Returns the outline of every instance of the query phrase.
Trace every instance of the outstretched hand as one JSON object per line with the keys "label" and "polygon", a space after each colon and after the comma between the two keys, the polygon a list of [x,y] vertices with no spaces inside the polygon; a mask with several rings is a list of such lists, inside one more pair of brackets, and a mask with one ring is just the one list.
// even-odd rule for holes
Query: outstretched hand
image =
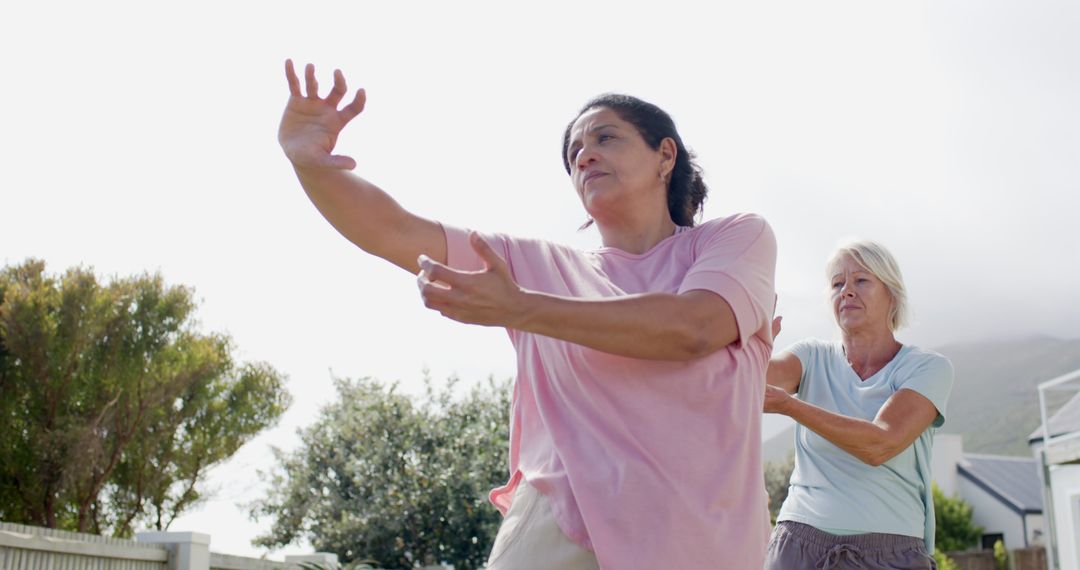
{"label": "outstretched hand", "polygon": [[481,271],[471,272],[454,270],[422,254],[418,259],[420,269],[418,284],[425,306],[438,311],[448,318],[464,323],[515,328],[524,314],[524,292],[514,281],[508,266],[478,234],[470,233],[470,244],[487,266]]}
{"label": "outstretched hand", "polygon": [[299,79],[290,60],[286,60],[285,70],[290,94],[279,128],[278,139],[287,157],[295,166],[305,168],[340,169],[350,170],[356,167],[355,160],[347,156],[332,154],[341,130],[364,109],[366,95],[363,89],[358,89],[353,101],[339,110],[338,106],[348,91],[341,70],[334,70],[334,85],[325,98],[318,97],[318,85],[313,64],[305,66],[305,80],[306,96],[302,93]]}

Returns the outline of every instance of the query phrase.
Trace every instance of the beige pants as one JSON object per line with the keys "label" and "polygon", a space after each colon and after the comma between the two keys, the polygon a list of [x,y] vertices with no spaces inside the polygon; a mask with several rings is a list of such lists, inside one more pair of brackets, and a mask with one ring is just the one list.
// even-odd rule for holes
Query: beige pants
{"label": "beige pants", "polygon": [[515,491],[512,504],[499,529],[487,565],[487,570],[600,570],[594,554],[570,540],[557,525],[547,497],[522,480]]}

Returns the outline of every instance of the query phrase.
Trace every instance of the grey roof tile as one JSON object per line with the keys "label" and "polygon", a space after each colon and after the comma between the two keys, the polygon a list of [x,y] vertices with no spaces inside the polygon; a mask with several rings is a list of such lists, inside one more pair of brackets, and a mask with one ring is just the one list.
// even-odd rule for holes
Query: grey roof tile
{"label": "grey roof tile", "polygon": [[971,480],[1018,511],[1030,513],[1041,513],[1043,509],[1042,484],[1038,472],[1038,463],[1032,458],[1026,458],[973,454],[964,454],[963,459],[958,466],[958,470],[961,475]]}

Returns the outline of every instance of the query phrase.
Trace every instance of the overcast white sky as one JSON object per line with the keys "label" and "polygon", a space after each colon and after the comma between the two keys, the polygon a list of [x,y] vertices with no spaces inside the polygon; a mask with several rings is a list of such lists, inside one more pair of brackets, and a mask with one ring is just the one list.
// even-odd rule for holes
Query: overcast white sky
{"label": "overcast white sky", "polygon": [[109,276],[159,270],[169,282],[196,288],[203,329],[231,333],[241,359],[267,361],[288,375],[296,402],[280,426],[259,438],[212,475],[216,498],[172,527],[211,534],[214,551],[258,556],[248,542],[262,528],[235,505],[262,494],[253,471],[270,466],[268,445],[293,446],[295,428],[307,425],[332,394],[330,375],[380,377],[416,390],[425,366],[437,380],[458,373],[466,382],[513,375],[513,353],[503,332],[446,322],[420,305],[411,276],[356,249],[335,233],[306,199],[276,143],[276,125],[287,94],[282,70],[285,57],[317,64],[324,86],[333,67],[342,68],[352,87],[366,86],[369,106],[340,139],[339,150],[358,159],[358,172],[381,185],[415,212],[460,226],[548,239],[588,248],[599,243],[595,231],[576,232],[584,217],[559,160],[561,132],[583,102],[601,91],[624,91],[655,102],[673,114],[687,144],[699,154],[711,191],[704,218],[754,210],[770,220],[779,239],[778,288],[785,329],[779,344],[834,333],[823,295],[822,263],[836,242],[851,235],[876,239],[894,250],[907,278],[917,322],[900,340],[932,347],[951,342],[1036,335],[1080,338],[1080,250],[1076,227],[1080,191],[1080,3],[1064,1],[798,2],[651,3],[556,1],[524,5],[510,2],[187,2],[21,2],[5,8],[0,23],[0,51],[5,55],[0,123],[0,261],[9,264],[40,257],[56,272],[81,263]]}

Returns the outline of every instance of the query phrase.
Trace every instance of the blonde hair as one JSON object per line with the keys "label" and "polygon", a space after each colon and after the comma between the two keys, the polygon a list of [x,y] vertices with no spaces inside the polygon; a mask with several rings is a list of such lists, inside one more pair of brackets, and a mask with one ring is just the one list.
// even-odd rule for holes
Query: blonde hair
{"label": "blonde hair", "polygon": [[894,302],[889,315],[889,327],[893,332],[910,323],[910,309],[908,303],[906,289],[899,266],[892,254],[881,244],[868,240],[854,240],[839,246],[830,257],[826,265],[826,278],[831,278],[841,257],[849,256],[862,267],[880,280],[886,287]]}

